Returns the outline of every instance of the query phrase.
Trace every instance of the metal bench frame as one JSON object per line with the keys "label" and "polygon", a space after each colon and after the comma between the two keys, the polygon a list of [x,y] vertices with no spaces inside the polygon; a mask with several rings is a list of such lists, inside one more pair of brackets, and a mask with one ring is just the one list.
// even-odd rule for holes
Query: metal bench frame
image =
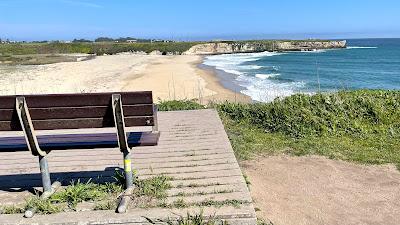
{"label": "metal bench frame", "polygon": [[[43,189],[42,198],[48,198],[53,194],[60,185],[60,182],[55,182],[52,186],[51,182],[47,156],[49,152],[41,150],[35,131],[29,111],[29,109],[25,97],[16,97],[16,109],[19,121],[23,131],[28,148],[32,155],[39,158],[40,171],[41,175]],[[111,98],[112,100],[112,106],[113,118],[115,125],[117,136],[119,149],[123,154],[123,160],[125,179],[125,191],[121,198],[117,211],[121,213],[126,211],[130,198],[130,196],[134,188],[133,183],[134,179],[132,171],[131,154],[131,150],[128,144],[123,111],[122,99],[121,94],[112,94]],[[153,113],[154,123],[152,127],[152,132],[158,132],[157,113],[157,107],[153,103]],[[34,213],[34,209],[30,209],[25,214],[26,217],[32,217]]]}

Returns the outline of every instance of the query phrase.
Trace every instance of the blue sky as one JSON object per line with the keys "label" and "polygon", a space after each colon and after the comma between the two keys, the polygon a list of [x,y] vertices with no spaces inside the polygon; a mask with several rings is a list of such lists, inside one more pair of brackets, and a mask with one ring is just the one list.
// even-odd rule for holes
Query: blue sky
{"label": "blue sky", "polygon": [[337,0],[333,1],[311,0],[281,0],[277,1],[259,0],[145,0],[141,1],[133,0],[0,0],[0,38],[9,38],[19,40],[37,40],[85,38],[93,39],[99,36],[119,37],[124,36],[162,38],[182,40],[207,39],[214,39],[287,38],[291,39],[310,38],[348,38],[371,37],[400,37],[400,0]]}

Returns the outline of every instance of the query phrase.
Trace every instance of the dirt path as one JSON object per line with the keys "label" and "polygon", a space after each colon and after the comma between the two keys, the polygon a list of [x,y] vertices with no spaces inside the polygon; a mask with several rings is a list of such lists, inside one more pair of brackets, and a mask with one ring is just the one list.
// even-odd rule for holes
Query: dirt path
{"label": "dirt path", "polygon": [[347,162],[332,160],[317,156],[303,157],[275,156],[255,160],[242,163],[242,167],[251,182],[250,188],[252,196],[255,202],[255,207],[259,208],[258,216],[271,221],[276,225],[329,224],[380,224],[391,225],[400,224],[400,172],[393,166],[372,166],[358,165]]}

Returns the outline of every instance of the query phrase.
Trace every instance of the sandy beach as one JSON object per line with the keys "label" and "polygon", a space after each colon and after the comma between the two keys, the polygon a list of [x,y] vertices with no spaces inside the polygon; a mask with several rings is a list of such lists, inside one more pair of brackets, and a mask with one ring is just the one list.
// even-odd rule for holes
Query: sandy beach
{"label": "sandy beach", "polygon": [[0,69],[0,81],[2,85],[0,90],[0,94],[5,95],[43,94],[60,93],[78,93],[132,91],[143,91],[148,90],[153,91],[154,101],[165,100],[197,99],[201,102],[230,100],[231,101],[251,101],[249,97],[224,88],[220,83],[212,70],[205,70],[198,68],[198,64],[202,62],[202,56],[171,56],[149,55],[120,54],[120,55],[100,56],[88,61],[55,63],[55,64],[31,66],[17,66]]}

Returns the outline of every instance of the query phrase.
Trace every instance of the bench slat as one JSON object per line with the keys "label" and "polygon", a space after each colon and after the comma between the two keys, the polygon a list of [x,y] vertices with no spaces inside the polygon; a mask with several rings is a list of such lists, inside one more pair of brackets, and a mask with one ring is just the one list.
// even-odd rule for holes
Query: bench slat
{"label": "bench slat", "polygon": [[[46,135],[38,136],[39,147],[40,146],[42,150],[49,150],[80,149],[105,148],[118,147],[117,137],[116,133],[98,133],[94,134],[93,133],[89,134],[74,134],[52,135]],[[159,133],[149,132],[128,132],[128,141],[129,147],[142,146],[153,146],[157,144],[159,137]],[[0,139],[0,151],[3,152],[24,151],[28,151],[26,143],[24,137],[4,137]]]}
{"label": "bench slat", "polygon": [[[40,95],[23,95],[26,99],[29,108],[65,107],[93,106],[106,106],[110,105],[112,93],[82,93],[80,94],[62,94]],[[122,101],[123,105],[148,104],[152,104],[153,103],[151,91],[145,91],[141,92],[121,92],[117,93],[122,95]],[[15,109],[15,96],[0,96],[0,109]]]}
{"label": "bench slat", "polygon": [[[32,120],[35,130],[44,130],[67,129],[92,128],[114,127],[114,122],[111,117],[107,118],[90,118],[68,119],[40,120]],[[125,123],[126,127],[139,126],[154,126],[154,118],[151,116],[134,116],[130,117],[126,116],[125,119]],[[10,121],[0,121],[0,131],[21,131],[22,129],[20,125],[18,120],[14,120]]]}
{"label": "bench slat", "polygon": [[[32,120],[62,119],[90,118],[112,118],[112,110],[111,106],[86,106],[82,107],[62,107],[40,108],[35,108],[29,109],[30,115]],[[124,112],[124,116],[153,116],[153,104],[143,104],[141,105],[124,105],[123,108]],[[18,120],[17,114],[15,109],[0,109],[0,121],[5,121]]]}

